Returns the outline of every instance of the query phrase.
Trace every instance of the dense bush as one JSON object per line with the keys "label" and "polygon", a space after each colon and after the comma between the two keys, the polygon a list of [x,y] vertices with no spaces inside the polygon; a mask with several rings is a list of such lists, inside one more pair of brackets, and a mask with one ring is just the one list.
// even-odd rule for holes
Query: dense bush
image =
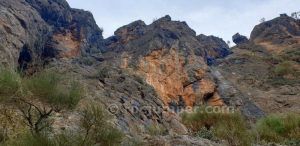
{"label": "dense bush", "polygon": [[50,104],[61,107],[74,108],[80,100],[84,95],[83,87],[77,82],[71,81],[64,81],[66,83],[63,83],[63,78],[62,76],[54,72],[49,71],[45,71],[36,74],[33,76],[25,80],[24,86],[29,92],[33,94],[33,96],[45,101]]}
{"label": "dense bush", "polygon": [[[27,130],[19,134],[16,138],[5,141],[4,146],[12,146],[10,145],[17,146],[92,146],[96,145],[111,146],[120,146],[123,139],[123,133],[112,125],[109,120],[110,120],[110,116],[101,106],[97,105],[90,105],[84,109],[81,113],[82,114],[81,125],[80,125],[83,131],[80,130],[75,132],[73,130],[72,132],[67,130],[61,133],[52,133],[52,129],[46,129],[39,133],[34,133]],[[130,141],[131,143],[138,144],[138,141]]]}
{"label": "dense bush", "polygon": [[86,135],[83,143],[88,144],[98,144],[108,146],[116,146],[121,144],[123,137],[123,133],[112,125],[109,121],[110,120],[110,116],[106,112],[101,106],[94,105],[92,104],[82,111],[82,116],[81,125],[85,130]]}
{"label": "dense bush", "polygon": [[158,125],[154,125],[152,124],[148,126],[147,125],[146,129],[149,135],[154,136],[163,135],[167,134],[167,129],[162,126]]}
{"label": "dense bush", "polygon": [[6,68],[4,67],[0,67],[0,101],[3,100],[4,100],[16,94],[19,89],[20,89],[21,81],[20,75],[15,71],[12,69]]}
{"label": "dense bush", "polygon": [[[214,113],[206,112],[205,110],[201,109],[194,113],[188,113],[190,114],[184,113],[182,116],[183,123],[197,136],[200,136],[204,138],[214,139],[216,139],[211,136],[215,135],[214,136],[219,139],[226,140],[227,143],[232,146],[248,146],[252,144],[253,138],[251,137],[251,133],[247,130],[246,122],[243,118],[239,113]],[[205,133],[203,133],[204,131],[204,127],[205,129]]]}
{"label": "dense bush", "polygon": [[278,116],[272,115],[259,120],[257,123],[257,130],[261,139],[268,142],[276,142],[280,143],[284,141],[289,142],[287,141],[294,140],[300,140],[300,116],[295,114],[287,114],[289,115],[282,116]]}
{"label": "dense bush", "polygon": [[198,137],[199,137],[207,139],[212,140],[215,138],[214,133],[213,134],[212,130],[208,130],[206,127],[202,127],[202,128],[194,134]]}
{"label": "dense bush", "polygon": [[[65,79],[60,75],[54,72],[48,71],[44,71],[34,74],[33,76],[22,78],[20,76],[17,72],[11,69],[1,68],[0,73],[0,97],[6,97],[0,99],[9,99],[10,97],[14,97],[10,105],[10,106],[14,106],[13,110],[18,110],[20,118],[19,120],[24,124],[23,128],[27,131],[31,131],[26,134],[21,135],[19,139],[12,138],[15,143],[8,145],[31,145],[35,146],[46,145],[54,145],[58,141],[51,139],[51,140],[46,136],[42,134],[46,131],[51,131],[51,117],[54,112],[60,109],[65,108],[73,108],[77,105],[80,100],[84,95],[83,87],[77,82]],[[0,117],[6,117],[8,121],[14,119],[15,114],[6,114]],[[16,129],[21,127],[13,125],[15,122],[11,123],[10,132],[15,132]],[[7,136],[5,140],[10,141],[11,136]],[[2,124],[0,128],[3,128],[4,123],[1,120]],[[5,112],[6,110],[5,106],[4,108]]]}
{"label": "dense bush", "polygon": [[294,67],[293,66],[293,62],[289,61],[285,61],[283,62],[282,62],[275,66],[275,67],[274,71],[277,76],[282,76],[290,74],[294,74],[295,70],[296,71]]}
{"label": "dense bush", "polygon": [[16,146],[55,146],[54,140],[53,142],[50,138],[43,134],[39,135],[33,135],[30,133],[26,133],[22,135],[15,141],[13,141],[8,144],[7,145],[7,146],[11,145]]}
{"label": "dense bush", "polygon": [[232,114],[224,113],[210,113],[200,110],[194,113],[184,113],[182,116],[183,123],[197,136],[200,137],[213,140],[217,139],[224,140],[231,146],[246,146],[259,143],[265,144],[268,143],[273,143],[286,144],[292,146],[298,146],[300,143],[300,116],[296,114],[274,115],[268,116],[258,120],[254,126],[248,128],[245,121],[241,115],[237,113],[230,113]]}
{"label": "dense bush", "polygon": [[270,83],[275,86],[289,85],[293,85],[299,83],[300,79],[300,69],[295,65],[298,63],[291,61],[283,61],[274,66],[273,73],[274,74],[269,77],[269,83]]}
{"label": "dense bush", "polygon": [[57,96],[58,85],[59,85],[61,78],[62,80],[61,76],[53,72],[45,71],[43,72],[41,72],[34,75],[25,80],[24,85],[25,88],[29,91],[36,97],[38,97],[48,101],[48,102],[52,102],[53,101],[55,96]]}

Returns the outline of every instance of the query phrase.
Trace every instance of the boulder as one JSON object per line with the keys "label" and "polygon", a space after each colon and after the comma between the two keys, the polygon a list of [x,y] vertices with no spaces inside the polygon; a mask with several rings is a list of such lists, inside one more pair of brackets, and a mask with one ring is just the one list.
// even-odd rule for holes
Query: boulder
{"label": "boulder", "polygon": [[232,36],[232,39],[234,43],[238,45],[243,44],[249,42],[248,38],[245,36],[241,35],[238,33],[236,33],[236,34]]}
{"label": "boulder", "polygon": [[216,59],[221,58],[223,58],[227,56],[232,53],[227,43],[221,38],[216,37],[211,35],[212,36],[207,36],[203,34],[201,34],[197,36],[198,41],[200,42],[202,46],[201,46],[205,52],[203,57],[205,58],[208,65],[210,65],[214,64]]}

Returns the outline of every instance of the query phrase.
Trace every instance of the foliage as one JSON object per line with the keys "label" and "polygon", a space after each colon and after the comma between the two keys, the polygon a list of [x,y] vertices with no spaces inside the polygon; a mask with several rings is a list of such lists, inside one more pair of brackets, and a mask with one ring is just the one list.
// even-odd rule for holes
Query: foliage
{"label": "foliage", "polygon": [[48,137],[44,134],[37,135],[33,135],[30,133],[26,133],[22,135],[21,135],[19,139],[15,141],[14,141],[10,144],[8,145],[19,146],[55,146],[54,140],[53,142],[49,137]]}
{"label": "foliage", "polygon": [[149,134],[149,135],[153,136],[162,135],[166,134],[166,130],[167,131],[163,126],[157,125],[148,125],[150,126],[146,127],[146,129]]}
{"label": "foliage", "polygon": [[53,98],[52,102],[57,105],[64,106],[71,109],[75,107],[83,97],[84,95],[84,90],[82,86],[81,86],[79,82],[71,81],[70,85],[66,87],[67,86],[63,86],[57,89],[59,90],[55,91],[57,92],[57,95],[53,97]]}
{"label": "foliage", "polygon": [[22,115],[24,122],[29,128],[32,134],[39,134],[46,129],[51,129],[51,124],[49,120],[49,118],[52,114],[53,113],[53,109],[51,108],[46,108],[45,106],[41,106],[37,104],[27,101],[21,98],[17,104],[17,106]]}
{"label": "foliage", "polygon": [[4,67],[0,67],[0,101],[5,100],[10,97],[16,94],[19,89],[20,89],[21,84],[21,80],[20,76],[17,72],[12,69]]}
{"label": "foliage", "polygon": [[28,89],[34,96],[42,99],[47,101],[48,102],[53,102],[53,100],[57,93],[59,83],[62,78],[61,76],[54,72],[46,71],[42,71],[44,72],[37,73],[31,77],[24,81],[24,87]]}
{"label": "foliage", "polygon": [[253,138],[249,135],[251,135],[247,128],[246,123],[246,122],[243,118],[239,113],[211,113],[201,109],[194,113],[184,113],[182,116],[183,123],[195,134],[198,136],[206,138],[214,139],[213,135],[220,139],[226,140],[226,141],[229,145],[236,146],[247,146],[252,144]]}
{"label": "foliage", "polygon": [[279,143],[283,141],[288,141],[294,139],[300,139],[300,116],[295,114],[288,114],[284,116],[272,115],[259,120],[257,123],[257,130],[261,139],[268,142],[277,142]]}
{"label": "foliage", "polygon": [[242,118],[240,114],[234,113],[236,114],[226,114],[220,117],[223,119],[219,122],[217,123],[213,131],[216,136],[227,141],[230,144],[228,145],[237,146],[250,146],[253,142],[253,138],[251,137],[251,133],[248,131],[245,120]]}
{"label": "foliage", "polygon": [[203,127],[202,128],[194,134],[198,137],[199,137],[211,140],[213,140],[215,136],[214,137],[214,132],[213,134],[212,130],[208,130],[207,128]]}
{"label": "foliage", "polygon": [[63,84],[62,76],[54,72],[49,71],[45,71],[36,74],[26,80],[25,81],[25,88],[36,97],[43,101],[45,101],[51,105],[54,106],[59,109],[63,107],[72,108],[74,108],[80,100],[84,95],[83,87],[77,82],[73,81],[65,81],[65,84]]}
{"label": "foliage", "polygon": [[128,138],[124,140],[123,144],[127,146],[145,146],[146,145],[144,141],[143,143],[143,138],[137,135],[133,136],[132,138]]}
{"label": "foliage", "polygon": [[112,125],[109,121],[110,118],[108,114],[102,107],[94,105],[89,105],[86,109],[82,111],[82,116],[81,125],[85,130],[85,134],[84,143],[89,142],[93,144],[99,144],[103,145],[112,146],[120,145],[122,141],[123,137],[123,133],[121,131],[114,127]]}
{"label": "foliage", "polygon": [[293,62],[289,61],[285,61],[283,62],[282,62],[275,66],[275,67],[274,71],[277,76],[282,76],[290,74],[293,74],[296,70],[293,66]]}
{"label": "foliage", "polygon": [[108,67],[104,67],[100,69],[99,69],[95,75],[94,74],[95,78],[97,78],[102,82],[104,82],[105,78],[108,78],[109,76],[109,68]]}
{"label": "foliage", "polygon": [[83,57],[79,59],[79,63],[82,64],[89,66],[93,65],[95,61],[96,60],[90,57]]}
{"label": "foliage", "polygon": [[55,141],[56,146],[82,146],[84,143],[84,146],[93,146],[88,142],[83,143],[83,141],[84,137],[79,133],[65,132],[64,132],[56,135],[55,134],[53,141]]}

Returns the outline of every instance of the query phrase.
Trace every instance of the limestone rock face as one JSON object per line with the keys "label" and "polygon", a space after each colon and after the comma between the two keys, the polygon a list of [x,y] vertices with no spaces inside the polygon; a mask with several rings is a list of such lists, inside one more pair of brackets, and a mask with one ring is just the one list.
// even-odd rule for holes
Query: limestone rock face
{"label": "limestone rock face", "polygon": [[[71,8],[65,0],[54,0],[56,1],[50,0],[26,0],[40,15],[53,29],[53,35],[49,41],[50,47],[45,49],[53,49],[53,50],[57,49],[64,53],[76,55],[78,56],[80,54],[73,54],[74,50],[77,50],[77,52],[82,52],[84,53],[89,52],[93,49],[97,49],[101,48],[101,40],[103,39],[102,35],[102,31],[97,25],[91,13],[83,10],[75,9]],[[62,44],[66,43],[66,45],[60,46],[58,47],[54,45],[59,41]],[[69,46],[70,40],[72,40],[73,45]],[[64,37],[67,39],[59,39],[56,37]],[[70,49],[70,52],[65,50],[62,49]],[[67,55],[62,57],[71,57]],[[53,42],[54,46],[52,44]]]}
{"label": "limestone rock face", "polygon": [[251,31],[250,41],[256,44],[261,46],[267,50],[272,53],[280,53],[285,50],[287,50],[293,48],[299,47],[300,41],[300,21],[288,16],[283,14],[276,18],[269,21],[267,21],[255,26],[252,32]]}
{"label": "limestone rock face", "polygon": [[[217,93],[216,85],[208,72],[208,68],[206,60],[209,56],[216,58],[223,57],[228,54],[221,51],[226,50],[229,48],[220,38],[201,36],[197,37],[195,32],[184,22],[176,21],[172,21],[169,15],[157,20],[150,25],[146,25],[141,21],[137,21],[122,27],[115,32],[115,36],[109,38],[105,45],[114,52],[119,52],[120,60],[120,66],[123,68],[132,68],[137,71],[136,73],[145,78],[147,83],[153,86],[155,90],[162,99],[165,105],[169,105],[171,107],[182,107],[198,105],[210,101],[208,104],[220,106],[224,104]],[[216,100],[210,100],[213,96]]]}
{"label": "limestone rock face", "polygon": [[91,13],[81,10],[70,8],[68,4],[65,0],[55,1],[57,0],[9,0],[11,1],[1,0],[0,5],[1,14],[0,17],[0,31],[1,35],[0,40],[1,45],[0,49],[1,53],[1,60],[2,64],[11,64],[15,66],[18,66],[23,69],[26,69],[38,64],[44,64],[45,61],[50,58],[70,58],[79,56],[101,48],[103,38],[102,36],[102,32],[96,24]]}
{"label": "limestone rock face", "polygon": [[[300,36],[300,21],[293,18],[285,14],[283,14],[278,17],[266,22],[261,23],[254,27],[249,41],[238,45],[232,48],[233,54],[229,57],[223,60],[212,72],[218,80],[219,90],[223,98],[228,97],[229,101],[233,99],[232,104],[240,108],[244,115],[257,118],[262,116],[266,113],[277,113],[292,112],[299,113],[300,109],[299,100],[299,94],[295,93],[294,90],[300,88],[300,78],[299,74],[300,70],[299,64]],[[280,64],[288,64],[286,68],[282,68],[287,72],[284,74],[276,74],[275,72],[280,68]],[[292,71],[287,71],[289,67]]]}
{"label": "limestone rock face", "polygon": [[269,21],[264,22],[258,25],[256,25],[251,33],[251,35],[250,39],[255,42],[264,41],[271,41],[278,44],[283,43],[282,41],[283,41],[294,36],[300,36],[300,21],[286,15],[281,15],[281,16]]}
{"label": "limestone rock face", "polygon": [[27,3],[22,0],[10,0],[12,1],[0,0],[0,12],[1,10],[0,19],[0,54],[0,58],[1,64],[19,65],[18,63],[25,68],[27,68],[27,63],[32,62],[36,62],[38,54],[42,53],[41,48],[46,42],[50,29],[46,22],[41,18],[38,12]]}

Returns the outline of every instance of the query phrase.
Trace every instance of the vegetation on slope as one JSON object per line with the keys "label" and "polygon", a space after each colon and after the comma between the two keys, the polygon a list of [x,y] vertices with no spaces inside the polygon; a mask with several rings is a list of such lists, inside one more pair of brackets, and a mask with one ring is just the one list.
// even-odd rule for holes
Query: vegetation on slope
{"label": "vegetation on slope", "polygon": [[217,141],[220,140],[225,140],[229,146],[250,146],[254,144],[258,144],[275,143],[284,144],[292,146],[296,146],[300,144],[300,116],[296,114],[276,115],[271,115],[263,118],[257,121],[254,125],[248,122],[238,113],[225,113],[217,112],[219,113],[208,112],[204,110],[200,110],[194,113],[186,113],[182,114],[182,118],[183,122],[194,135],[200,137],[209,139]]}
{"label": "vegetation on slope", "polygon": [[79,110],[80,119],[79,131],[71,131],[65,130],[61,132],[54,132],[52,127],[53,119],[53,115],[56,113],[74,109],[80,101],[85,95],[83,87],[80,83],[73,80],[66,79],[61,75],[55,72],[46,70],[27,77],[21,77],[15,70],[3,67],[0,67],[0,93],[1,97],[0,116],[1,123],[0,132],[0,145],[26,146],[30,145],[31,146],[86,146],[97,144],[111,146],[120,145],[123,135],[123,133],[116,128],[109,122],[110,117],[100,105],[91,105],[83,109]]}

